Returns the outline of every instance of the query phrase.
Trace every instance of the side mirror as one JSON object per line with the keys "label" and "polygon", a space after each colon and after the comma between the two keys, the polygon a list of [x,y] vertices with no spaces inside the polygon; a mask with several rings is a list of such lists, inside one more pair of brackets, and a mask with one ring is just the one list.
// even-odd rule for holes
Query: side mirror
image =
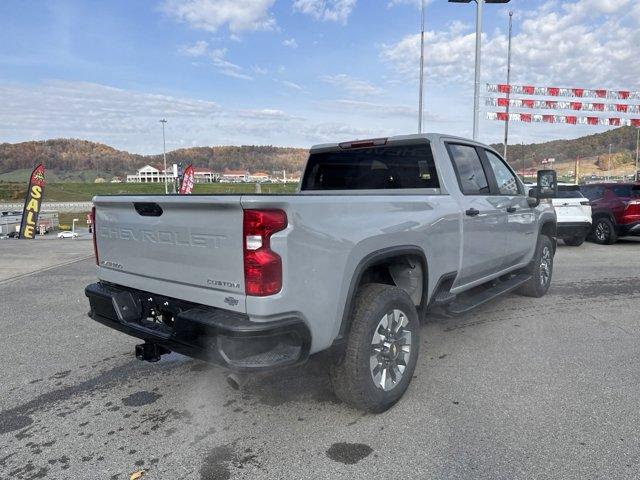
{"label": "side mirror", "polygon": [[534,208],[538,206],[540,202],[538,195],[539,195],[538,189],[539,188],[535,187],[529,190],[527,200],[528,204],[530,208]]}
{"label": "side mirror", "polygon": [[537,194],[536,198],[541,199],[547,199],[556,197],[558,192],[557,178],[557,174],[555,170],[541,170],[537,172]]}

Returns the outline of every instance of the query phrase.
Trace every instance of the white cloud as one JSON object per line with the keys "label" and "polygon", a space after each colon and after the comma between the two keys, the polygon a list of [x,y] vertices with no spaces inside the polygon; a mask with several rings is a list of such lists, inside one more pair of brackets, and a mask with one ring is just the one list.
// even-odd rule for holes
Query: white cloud
{"label": "white cloud", "polygon": [[269,70],[267,68],[261,67],[257,65],[255,65],[251,68],[253,72],[259,75],[264,75],[268,74]]}
{"label": "white cloud", "polygon": [[244,31],[273,30],[277,28],[276,21],[269,10],[276,0],[165,0],[161,8],[166,15],[179,21],[187,24],[192,28],[214,32],[227,25],[230,32],[235,35]]}
{"label": "white cloud", "polygon": [[311,16],[317,20],[328,21],[332,21],[346,24],[348,17],[352,11],[356,4],[356,0],[294,0],[293,5],[294,10]]}
{"label": "white cloud", "polygon": [[304,88],[300,85],[291,81],[281,80],[280,83],[285,86],[293,90],[300,91],[304,91]]}
{"label": "white cloud", "polygon": [[282,43],[283,46],[291,48],[297,48],[298,46],[298,44],[295,38],[291,38],[289,39],[285,39]]}
{"label": "white cloud", "polygon": [[4,141],[13,142],[54,138],[77,138],[100,142],[135,153],[158,153],[163,147],[159,119],[167,118],[167,145],[169,149],[198,145],[214,145],[267,144],[287,146],[309,146],[314,143],[348,140],[371,133],[370,129],[316,119],[312,120],[292,115],[279,108],[259,108],[247,110],[229,109],[216,102],[127,90],[93,83],[53,80],[38,85],[0,83],[0,96],[8,100],[0,103],[0,136]]}
{"label": "white cloud", "polygon": [[[640,16],[620,15],[629,9],[630,0],[585,0],[580,2],[552,3],[559,9],[553,10],[548,3],[527,14],[525,19],[515,18],[517,32],[513,39],[512,75],[515,82],[551,84],[562,86],[574,86],[612,88],[633,88],[640,74],[640,62],[636,61],[637,46],[640,42]],[[425,73],[428,80],[456,83],[473,81],[475,34],[467,24],[451,24],[445,31],[427,31],[425,41]],[[419,34],[406,36],[393,44],[383,45],[380,53],[382,60],[403,76],[418,79]],[[506,69],[507,37],[502,31],[483,34],[483,81],[504,81]]]}
{"label": "white cloud", "polygon": [[357,79],[345,74],[337,74],[335,75],[325,75],[319,78],[324,82],[336,87],[340,88],[352,95],[361,96],[369,96],[380,95],[384,91],[368,81]]}
{"label": "white cloud", "polygon": [[[388,4],[389,7],[394,7],[400,5],[412,5],[416,7],[416,8],[420,8],[421,6],[422,0],[390,0]],[[433,1],[431,0],[424,0],[424,2],[425,6],[431,3]]]}
{"label": "white cloud", "polygon": [[384,117],[392,116],[397,117],[404,117],[417,118],[417,107],[411,107],[403,105],[398,105],[382,104],[344,99],[331,102],[334,106],[346,112],[354,113],[361,113],[372,114]]}
{"label": "white cloud", "polygon": [[227,53],[227,48],[218,48],[210,50],[207,41],[199,41],[194,44],[180,47],[179,52],[186,56],[197,57],[208,57],[218,72],[226,76],[246,80],[252,80],[251,75],[247,74],[242,67],[229,61],[225,58]]}

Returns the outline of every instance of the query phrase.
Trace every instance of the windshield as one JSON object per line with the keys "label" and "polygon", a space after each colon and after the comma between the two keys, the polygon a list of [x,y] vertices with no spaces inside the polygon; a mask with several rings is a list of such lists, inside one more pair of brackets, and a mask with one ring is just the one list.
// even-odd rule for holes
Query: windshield
{"label": "windshield", "polygon": [[579,186],[575,185],[560,185],[558,188],[558,193],[554,198],[564,199],[575,198],[585,198],[581,192]]}

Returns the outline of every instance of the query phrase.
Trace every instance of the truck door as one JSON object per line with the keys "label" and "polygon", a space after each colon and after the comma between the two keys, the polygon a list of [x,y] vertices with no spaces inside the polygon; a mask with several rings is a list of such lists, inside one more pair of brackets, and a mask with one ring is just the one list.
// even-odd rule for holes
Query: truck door
{"label": "truck door", "polygon": [[485,157],[490,167],[495,184],[491,190],[495,189],[497,196],[501,200],[499,208],[504,208],[507,214],[506,225],[506,243],[503,258],[503,267],[507,268],[528,261],[537,240],[537,226],[534,211],[528,204],[523,187],[505,161],[492,151],[481,148],[481,152]]}
{"label": "truck door", "polygon": [[507,213],[504,199],[492,194],[488,166],[481,159],[479,147],[460,143],[447,143],[446,145],[455,170],[461,192],[462,222],[462,252],[456,287],[475,282],[501,270],[507,234]]}

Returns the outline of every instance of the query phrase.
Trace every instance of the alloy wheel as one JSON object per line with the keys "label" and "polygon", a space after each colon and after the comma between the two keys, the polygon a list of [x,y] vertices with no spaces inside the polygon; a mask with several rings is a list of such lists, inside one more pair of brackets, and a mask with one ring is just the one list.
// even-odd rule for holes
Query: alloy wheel
{"label": "alloy wheel", "polygon": [[383,315],[375,331],[371,342],[370,365],[371,376],[377,388],[387,391],[393,390],[402,379],[410,358],[412,333],[408,328],[409,320],[406,314],[397,308]]}

